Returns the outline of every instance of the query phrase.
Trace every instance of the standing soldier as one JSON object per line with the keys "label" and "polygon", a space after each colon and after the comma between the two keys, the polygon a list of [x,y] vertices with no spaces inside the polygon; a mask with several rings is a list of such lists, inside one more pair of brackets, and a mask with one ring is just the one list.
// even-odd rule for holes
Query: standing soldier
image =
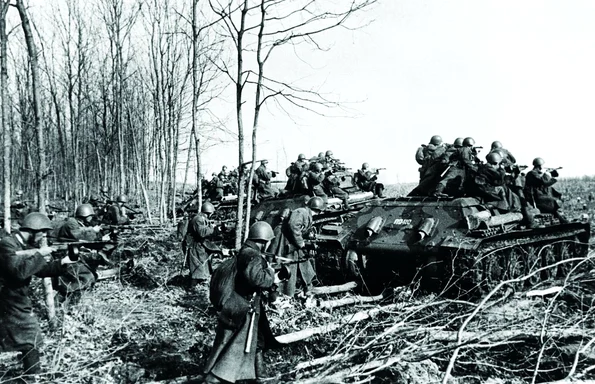
{"label": "standing soldier", "polygon": [[45,257],[50,255],[55,249],[48,247],[38,248],[48,231],[52,229],[51,223],[47,216],[37,212],[26,215],[20,229],[5,237],[0,240],[0,280],[2,284],[0,291],[0,351],[19,351],[25,374],[32,375],[40,373],[40,347],[42,335],[38,320],[34,315],[32,302],[29,296],[29,286],[32,276],[45,277],[51,277],[58,276],[64,272],[64,265],[73,263],[67,256],[60,260],[47,262]]}
{"label": "standing soldier", "polygon": [[270,171],[266,168],[269,160],[262,160],[260,166],[256,169],[255,174],[258,188],[257,189],[258,197],[259,201],[266,199],[273,198],[278,195],[278,191],[271,184],[271,179],[276,177],[277,173],[273,171]]}
{"label": "standing soldier", "polygon": [[428,151],[435,150],[437,147],[442,146],[443,141],[440,135],[433,135],[428,145],[422,145],[417,149],[416,153],[415,158],[419,165],[424,165],[425,160],[428,155]]}
{"label": "standing soldier", "polygon": [[189,266],[191,282],[189,286],[194,287],[200,283],[206,282],[210,275],[212,270],[210,256],[210,252],[213,251],[208,239],[214,232],[214,228],[210,220],[210,218],[216,209],[211,202],[204,202],[201,207],[201,212],[196,214],[189,223],[185,240],[186,250],[186,260]]}
{"label": "standing soldier", "polygon": [[366,191],[373,192],[375,196],[382,198],[384,197],[383,192],[385,186],[381,183],[377,183],[377,177],[380,171],[377,169],[373,172],[371,171],[368,162],[362,164],[362,168],[357,171],[355,179],[356,184],[362,191]]}
{"label": "standing soldier", "polygon": [[225,191],[225,184],[223,180],[215,173],[213,171],[212,175],[212,179],[210,181],[210,191],[211,191],[209,195],[214,201],[221,201],[223,198]]}
{"label": "standing soldier", "polygon": [[130,220],[127,213],[127,209],[123,206],[128,202],[127,196],[122,194],[117,196],[116,200],[116,204],[113,204],[108,207],[107,212],[105,217],[108,224],[117,225],[124,225],[129,224]]}
{"label": "standing soldier", "polygon": [[[92,288],[97,279],[96,269],[99,264],[109,264],[109,261],[103,251],[97,253],[81,256],[81,262],[74,264],[68,266],[65,273],[59,278],[59,291],[64,297],[72,295],[75,301],[79,298],[82,290],[88,289]],[[56,236],[58,241],[93,241],[102,240],[101,232],[101,226],[92,226],[94,211],[93,207],[89,204],[82,204],[77,207],[75,211],[75,217],[68,218],[60,224],[57,229]]]}
{"label": "standing soldier", "polygon": [[288,178],[287,184],[285,189],[289,192],[298,194],[307,192],[307,173],[309,168],[309,164],[304,154],[299,154],[297,161],[292,163],[291,164],[286,171]]}
{"label": "standing soldier", "polygon": [[545,162],[542,158],[538,157],[533,160],[533,169],[526,174],[524,195],[528,203],[543,213],[551,213],[563,223],[569,222],[560,209],[560,202],[561,194],[553,186],[557,181],[558,174],[557,170],[544,168]]}
{"label": "standing soldier", "polygon": [[[321,197],[313,197],[307,202],[306,207],[298,208],[292,211],[287,219],[281,223],[281,234],[271,245],[271,252],[278,256],[286,257],[294,261],[303,260],[305,256],[306,239],[311,238],[311,233],[313,222],[313,216],[323,211],[325,207],[325,203]],[[283,282],[279,285],[279,292],[291,297],[295,295],[298,276],[299,271],[300,281],[304,291],[309,291],[312,287],[312,282],[316,275],[313,267],[313,263],[309,260],[305,260],[297,264],[291,264],[287,266],[290,271],[290,276],[288,280]]]}
{"label": "standing soldier", "polygon": [[278,344],[271,332],[263,303],[262,292],[271,288],[279,281],[274,271],[269,265],[263,253],[274,237],[273,230],[267,222],[256,222],[249,229],[248,238],[244,243],[237,257],[237,274],[235,280],[234,290],[229,298],[225,301],[219,314],[214,343],[204,370],[206,377],[204,382],[209,384],[229,382],[234,383],[239,380],[259,380],[265,375],[262,353],[265,348]]}

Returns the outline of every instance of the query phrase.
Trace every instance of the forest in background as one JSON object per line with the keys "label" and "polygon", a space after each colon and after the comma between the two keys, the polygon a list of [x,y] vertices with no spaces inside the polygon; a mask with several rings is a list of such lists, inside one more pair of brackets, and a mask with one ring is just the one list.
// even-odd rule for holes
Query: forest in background
{"label": "forest in background", "polygon": [[[372,6],[376,0],[330,1],[322,4],[311,1],[267,0],[256,1],[240,0],[209,1],[201,0],[66,0],[50,2],[3,0],[0,4],[0,29],[2,88],[2,123],[5,221],[13,192],[22,188],[30,198],[32,193],[41,212],[47,199],[62,199],[77,203],[107,187],[115,194],[144,195],[145,204],[163,221],[175,208],[176,172],[184,169],[182,188],[188,184],[196,185],[200,174],[200,155],[202,150],[225,139],[238,142],[238,165],[256,157],[256,147],[252,148],[252,156],[244,154],[245,147],[256,141],[260,108],[267,102],[290,105],[307,113],[338,106],[334,101],[325,99],[316,89],[303,88],[268,71],[272,52],[285,48],[294,54],[297,46],[306,45],[312,49],[325,50],[317,42],[318,37],[337,27],[352,29],[361,26],[348,24],[351,15]],[[225,93],[233,95],[234,130],[210,109],[211,103]],[[146,190],[151,184],[158,199],[149,202]],[[240,195],[239,210],[244,205]]]}

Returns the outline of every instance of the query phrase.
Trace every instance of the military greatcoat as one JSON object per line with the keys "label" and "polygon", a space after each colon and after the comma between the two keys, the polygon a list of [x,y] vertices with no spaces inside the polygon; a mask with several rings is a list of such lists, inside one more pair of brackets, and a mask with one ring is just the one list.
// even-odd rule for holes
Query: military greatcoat
{"label": "military greatcoat", "polygon": [[[238,380],[251,380],[256,378],[255,361],[257,349],[261,350],[278,344],[272,335],[261,298],[262,291],[271,288],[274,283],[274,270],[270,267],[254,242],[246,240],[237,257],[237,273],[235,283],[234,293],[224,304],[219,316],[214,343],[204,370],[206,374],[212,374],[221,379],[232,383]],[[247,346],[248,336],[251,331],[253,337]],[[254,313],[254,323],[250,321]]]}

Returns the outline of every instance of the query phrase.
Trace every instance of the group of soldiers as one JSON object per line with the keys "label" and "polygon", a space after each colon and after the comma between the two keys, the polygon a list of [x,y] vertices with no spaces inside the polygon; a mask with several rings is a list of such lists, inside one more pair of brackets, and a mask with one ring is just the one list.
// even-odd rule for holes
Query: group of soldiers
{"label": "group of soldiers", "polygon": [[[252,180],[253,192],[252,201],[257,202],[281,196],[307,195],[320,197],[325,200],[333,196],[341,199],[347,205],[348,193],[348,188],[354,187],[360,190],[373,193],[379,197],[383,197],[384,186],[377,181],[380,169],[371,169],[368,163],[363,163],[361,168],[352,175],[342,162],[335,158],[331,149],[309,159],[303,154],[299,154],[298,158],[286,170],[287,181],[285,188],[281,190],[273,185],[273,180],[279,173],[268,169],[268,160],[262,160],[255,170]],[[206,198],[212,201],[220,201],[227,195],[238,195],[238,180],[241,172],[248,174],[249,168],[246,163],[239,172],[235,169],[228,173],[227,166],[223,166],[220,173],[213,173],[210,181],[203,180],[203,188]],[[354,185],[344,186],[346,177],[353,177]],[[246,183],[242,189],[246,192]]]}
{"label": "group of soldiers", "polygon": [[[46,214],[38,212],[30,212],[12,226],[10,234],[4,233],[0,240],[0,351],[19,351],[25,375],[35,375],[40,373],[40,355],[41,329],[32,309],[33,305],[29,295],[29,285],[33,276],[44,278],[51,277],[53,285],[62,301],[71,303],[79,298],[81,291],[91,289],[97,280],[97,269],[99,265],[110,263],[109,257],[115,246],[98,219],[93,205],[86,203],[77,206],[73,216],[61,221],[51,221]],[[124,224],[130,221],[124,205],[127,201],[126,195],[119,195],[115,202],[107,207],[103,222],[115,225]],[[64,249],[58,250],[56,246],[47,246],[48,238],[56,242],[70,243],[79,242],[100,243],[101,247],[93,250],[89,249],[79,254],[69,253]]]}
{"label": "group of soldiers", "polygon": [[[321,197],[316,196],[310,198],[303,207],[297,208],[280,218],[279,223],[274,229],[267,222],[257,221],[251,225],[247,238],[236,257],[237,273],[235,279],[234,293],[224,302],[220,311],[214,344],[205,367],[205,383],[235,382],[239,380],[251,380],[263,376],[262,351],[278,344],[271,333],[264,309],[264,303],[266,299],[273,304],[279,293],[291,297],[295,295],[298,289],[306,293],[313,287],[316,276],[313,259],[309,257],[309,240],[314,238],[313,225],[314,217],[325,209],[326,205]],[[199,213],[190,219],[186,233],[181,244],[190,270],[190,276],[193,286],[208,282],[213,271],[210,259],[215,251],[210,241],[216,230],[211,218],[215,211],[214,205],[207,201],[203,203]],[[283,260],[283,268],[275,269],[272,260]],[[217,284],[210,280],[211,285]]]}
{"label": "group of soldiers", "polygon": [[522,212],[531,226],[534,213],[551,213],[563,223],[568,221],[560,208],[561,195],[553,186],[557,181],[558,173],[556,169],[545,167],[545,161],[539,157],[533,159],[533,167],[528,173],[523,172],[527,167],[518,165],[514,156],[498,141],[493,142],[484,162],[479,158],[479,151],[482,147],[475,146],[475,141],[472,137],[458,138],[451,144],[445,144],[440,136],[434,135],[427,145],[420,146],[416,153],[416,160],[420,165],[420,181],[418,186],[411,192],[410,196],[462,197],[469,196],[478,198],[490,208],[503,212]]}

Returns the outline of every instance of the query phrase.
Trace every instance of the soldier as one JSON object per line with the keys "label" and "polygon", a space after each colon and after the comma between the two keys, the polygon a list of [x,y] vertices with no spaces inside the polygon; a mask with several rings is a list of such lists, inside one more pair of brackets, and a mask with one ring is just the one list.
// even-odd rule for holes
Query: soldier
{"label": "soldier", "polygon": [[118,195],[116,199],[116,203],[109,206],[106,213],[105,218],[108,224],[115,225],[125,225],[130,223],[130,219],[126,208],[124,205],[129,201],[126,195]]}
{"label": "soldier", "polygon": [[244,243],[237,257],[237,274],[235,280],[234,292],[224,303],[218,318],[218,323],[214,342],[204,370],[206,377],[204,382],[209,384],[229,382],[234,383],[239,380],[259,380],[265,375],[262,353],[264,349],[279,345],[272,334],[266,315],[262,296],[262,292],[273,287],[279,280],[274,271],[267,262],[263,253],[274,237],[273,230],[267,222],[256,222],[249,229],[248,238]]}
{"label": "soldier", "polygon": [[368,162],[363,163],[361,169],[359,169],[355,175],[355,182],[358,188],[359,188],[363,191],[368,191],[373,192],[375,196],[382,198],[385,196],[383,195],[384,185],[377,182],[377,177],[380,171],[377,169],[373,172],[371,171]]}
{"label": "soldier", "polygon": [[260,201],[271,198],[277,197],[279,191],[271,185],[271,179],[276,177],[277,173],[273,171],[269,171],[266,167],[268,163],[268,160],[262,160],[260,166],[256,169],[255,174],[256,178],[258,199]]}
{"label": "soldier", "polygon": [[222,196],[224,196],[228,194],[233,194],[233,193],[231,189],[231,175],[229,171],[228,172],[228,167],[224,165],[221,170],[219,174],[217,176],[223,186],[223,192]]}
{"label": "soldier", "polygon": [[307,184],[307,173],[309,168],[309,164],[304,154],[299,154],[297,161],[292,163],[287,169],[286,174],[288,178],[287,184],[285,189],[289,192],[292,192],[298,194],[302,193],[306,193],[308,189]]}
{"label": "soldier", "polygon": [[521,209],[521,202],[520,197],[512,192],[506,183],[506,172],[501,166],[502,158],[499,153],[491,152],[486,157],[487,163],[479,165],[477,174],[474,178],[474,193],[491,207],[496,208],[504,212],[519,212]]}
{"label": "soldier", "polygon": [[543,213],[549,213],[553,214],[563,223],[568,222],[564,214],[560,209],[560,202],[561,194],[553,186],[557,181],[558,174],[557,170],[544,168],[545,162],[542,158],[538,157],[533,160],[533,168],[526,176],[524,193],[528,203]]}
{"label": "soldier", "polygon": [[[325,203],[321,197],[312,197],[307,203],[305,207],[295,209],[289,214],[288,218],[281,223],[281,228],[280,235],[275,239],[271,245],[271,252],[278,256],[286,257],[294,261],[305,259],[305,255],[306,239],[312,238],[312,234],[313,216],[322,212],[325,208]],[[283,282],[279,286],[279,292],[291,297],[295,295],[299,271],[300,282],[305,292],[309,291],[312,287],[313,280],[316,276],[312,263],[309,259],[297,264],[291,264],[287,266],[291,273],[288,280]]]}
{"label": "soldier", "polygon": [[185,239],[186,251],[186,261],[188,264],[190,272],[190,287],[192,288],[201,283],[205,282],[210,276],[212,269],[210,256],[213,250],[208,238],[212,236],[215,231],[210,219],[216,208],[209,202],[204,202],[201,207],[201,212],[196,214],[189,222]]}
{"label": "soldier", "polygon": [[[80,297],[81,291],[92,288],[97,279],[97,275],[96,271],[98,266],[110,263],[104,250],[92,254],[80,255],[81,262],[74,264],[68,266],[65,273],[60,277],[58,290],[64,297],[71,296],[75,303]],[[89,241],[108,240],[110,235],[101,236],[101,227],[97,225],[92,226],[94,211],[93,207],[89,204],[82,204],[77,207],[75,211],[75,217],[68,218],[59,225],[56,231],[56,237],[58,241]],[[106,249],[105,251],[109,251],[113,249]]]}
{"label": "soldier", "polygon": [[[47,232],[52,229],[52,224],[45,214],[35,212],[27,215],[24,219],[20,229],[5,237],[0,240],[0,293],[0,351],[19,351],[25,374],[32,375],[40,373],[40,347],[42,335],[38,320],[34,315],[32,302],[29,296],[29,286],[32,276],[45,277],[57,277],[65,271],[65,266],[74,262],[67,257],[54,261],[46,261],[45,256],[49,256],[55,249],[48,247],[39,247]],[[23,250],[31,247],[39,249],[33,249]]]}
{"label": "soldier", "polygon": [[506,149],[505,149],[500,141],[494,141],[493,143],[492,141],[490,152],[497,150],[504,155],[503,158],[503,163],[508,164],[516,164],[516,158]]}
{"label": "soldier", "polygon": [[210,193],[209,195],[213,201],[221,201],[223,198],[225,191],[225,184],[221,178],[215,173],[213,172],[212,174],[212,178],[210,182]]}
{"label": "soldier", "polygon": [[428,157],[428,152],[436,150],[438,147],[442,147],[443,142],[441,136],[437,135],[433,135],[428,145],[422,145],[417,149],[415,157],[417,162],[422,166],[424,165],[427,155]]}
{"label": "soldier", "polygon": [[325,178],[325,174],[323,171],[323,164],[315,162],[317,163],[310,163],[310,168],[307,178],[308,188],[310,196],[318,196],[324,199],[328,197],[323,188],[322,184]]}
{"label": "soldier", "polygon": [[475,146],[474,138],[468,137],[463,140],[463,146],[457,149],[457,151],[450,159],[450,164],[443,174],[444,175],[438,184],[435,190],[434,195],[438,197],[446,197],[450,196],[460,197],[465,195],[465,190],[466,182],[476,175],[477,169],[477,164],[481,162],[477,157],[477,152]]}

